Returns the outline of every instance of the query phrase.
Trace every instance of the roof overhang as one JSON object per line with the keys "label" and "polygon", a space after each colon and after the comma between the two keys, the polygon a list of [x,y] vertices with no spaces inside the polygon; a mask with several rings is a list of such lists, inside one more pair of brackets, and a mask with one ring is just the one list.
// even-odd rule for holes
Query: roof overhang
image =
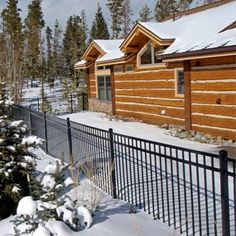
{"label": "roof overhang", "polygon": [[137,56],[133,54],[130,54],[132,55],[122,57],[120,58],[111,60],[97,61],[96,64],[100,66],[111,65],[124,64],[129,62],[135,58]]}
{"label": "roof overhang", "polygon": [[77,70],[81,70],[89,68],[90,66],[94,64],[93,60],[92,62],[87,62],[83,60],[81,61],[80,61],[74,65],[74,69]]}
{"label": "roof overhang", "polygon": [[163,39],[139,23],[137,23],[130,32],[120,46],[121,51],[128,53],[134,53],[139,51],[147,42],[151,40],[153,44],[156,44],[162,46],[166,46],[171,45],[174,41],[176,39]]}
{"label": "roof overhang", "polygon": [[94,41],[92,41],[86,50],[82,57],[82,60],[90,61],[91,60],[96,60],[99,56],[103,56],[107,53]]}
{"label": "roof overhang", "polygon": [[161,55],[162,58],[164,62],[170,62],[181,61],[197,59],[210,58],[215,57],[232,56],[236,55],[236,45],[232,45],[234,46],[221,47],[208,49],[197,50],[195,51],[191,51],[180,53],[167,54]]}

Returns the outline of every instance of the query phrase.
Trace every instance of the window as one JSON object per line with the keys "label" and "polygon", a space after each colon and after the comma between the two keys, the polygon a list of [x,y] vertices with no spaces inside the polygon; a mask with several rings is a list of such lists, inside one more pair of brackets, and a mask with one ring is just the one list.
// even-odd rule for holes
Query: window
{"label": "window", "polygon": [[97,76],[98,92],[98,99],[101,100],[107,101],[111,101],[111,80],[110,76]]}
{"label": "window", "polygon": [[177,88],[176,89],[177,94],[184,94],[184,71],[182,70],[177,70],[176,73],[176,81],[177,79],[176,83],[177,87],[176,85]]}
{"label": "window", "polygon": [[126,66],[126,71],[129,72],[130,71],[134,71],[134,64],[129,64],[127,65]]}
{"label": "window", "polygon": [[148,43],[144,49],[144,50],[141,51],[140,58],[140,64],[143,65],[150,65],[160,63],[162,63],[162,58],[161,60],[160,54],[168,47],[166,46],[162,46],[156,47],[154,48],[151,43]]}
{"label": "window", "polygon": [[154,63],[153,58],[154,60],[153,55],[153,46],[152,48],[151,44],[148,44],[146,49],[142,54],[140,58],[141,59],[140,62],[141,60],[141,65],[152,64]]}
{"label": "window", "polygon": [[107,66],[97,66],[97,70],[106,70],[110,69],[110,66],[106,65]]}
{"label": "window", "polygon": [[115,65],[114,68],[114,72],[123,72],[123,65]]}

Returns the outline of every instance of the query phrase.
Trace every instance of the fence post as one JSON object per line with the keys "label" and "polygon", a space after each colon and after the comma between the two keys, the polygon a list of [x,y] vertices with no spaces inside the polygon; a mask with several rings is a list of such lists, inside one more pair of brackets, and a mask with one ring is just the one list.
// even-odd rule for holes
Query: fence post
{"label": "fence post", "polygon": [[70,103],[71,107],[71,113],[73,113],[73,98],[71,93],[70,96],[70,101],[71,105]]}
{"label": "fence post", "polygon": [[115,169],[115,157],[114,153],[113,138],[113,130],[111,127],[109,130],[109,142],[110,148],[111,162],[112,170],[111,174],[112,188],[112,192],[113,198],[117,199],[116,186]]}
{"label": "fence post", "polygon": [[31,136],[32,134],[32,120],[31,113],[31,109],[30,107],[28,111],[29,113],[29,118],[28,125]]}
{"label": "fence post", "polygon": [[72,150],[72,143],[71,128],[70,120],[71,119],[67,118],[67,125],[68,141],[69,153],[70,163],[73,167],[74,165],[74,160]]}
{"label": "fence post", "polygon": [[86,93],[82,92],[82,110],[85,111],[85,94]]}
{"label": "fence post", "polygon": [[44,123],[45,137],[46,144],[45,142],[46,147],[45,148],[47,154],[48,152],[48,140],[47,127],[46,112],[43,113]]}
{"label": "fence post", "polygon": [[220,161],[220,166],[221,170],[220,174],[221,180],[221,197],[222,215],[222,235],[225,236],[230,236],[230,228],[229,209],[229,198],[228,179],[228,161],[227,163],[228,156],[227,151],[223,150],[222,149],[219,153]]}
{"label": "fence post", "polygon": [[40,102],[38,97],[37,99],[37,103],[38,113],[40,110]]}

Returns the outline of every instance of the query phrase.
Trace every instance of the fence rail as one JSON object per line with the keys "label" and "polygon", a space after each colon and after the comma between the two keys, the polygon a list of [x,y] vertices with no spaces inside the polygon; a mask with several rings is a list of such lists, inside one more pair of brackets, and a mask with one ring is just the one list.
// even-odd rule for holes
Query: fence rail
{"label": "fence rail", "polygon": [[45,140],[43,147],[45,151],[52,155],[74,163],[78,166],[84,166],[91,171],[90,177],[98,187],[117,198],[127,201],[153,215],[153,219],[159,219],[173,227],[184,235],[221,235],[225,236],[236,235],[236,161],[228,157],[226,151],[222,150],[218,155],[179,147],[114,133],[112,129],[104,130],[61,119],[21,107],[15,106],[12,113],[14,119],[22,119],[31,128],[32,134],[39,136]]}

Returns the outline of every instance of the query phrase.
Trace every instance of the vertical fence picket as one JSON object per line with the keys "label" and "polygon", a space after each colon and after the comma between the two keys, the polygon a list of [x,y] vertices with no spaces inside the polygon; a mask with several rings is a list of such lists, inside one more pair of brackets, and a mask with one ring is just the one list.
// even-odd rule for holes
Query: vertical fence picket
{"label": "vertical fence picket", "polygon": [[72,147],[72,140],[71,127],[70,120],[71,119],[67,118],[67,127],[68,141],[68,145],[69,157],[70,163],[73,167],[74,165],[74,161]]}
{"label": "vertical fence picket", "polygon": [[44,117],[43,115],[44,121],[44,125],[45,139],[45,150],[47,154],[48,152],[48,140],[47,125],[47,121],[46,112],[44,112]]}
{"label": "vertical fence picket", "polygon": [[230,236],[230,229],[229,210],[229,198],[228,179],[227,169],[228,167],[227,161],[228,157],[227,152],[228,151],[222,150],[219,153],[220,159],[220,163],[221,173],[220,171],[221,177],[221,196],[222,214],[222,235],[225,236]]}
{"label": "vertical fence picket", "polygon": [[115,169],[116,165],[115,164],[115,158],[113,139],[113,130],[111,129],[109,129],[109,135],[110,147],[111,163],[112,171],[111,176],[112,188],[112,192],[113,198],[117,198],[116,186]]}

